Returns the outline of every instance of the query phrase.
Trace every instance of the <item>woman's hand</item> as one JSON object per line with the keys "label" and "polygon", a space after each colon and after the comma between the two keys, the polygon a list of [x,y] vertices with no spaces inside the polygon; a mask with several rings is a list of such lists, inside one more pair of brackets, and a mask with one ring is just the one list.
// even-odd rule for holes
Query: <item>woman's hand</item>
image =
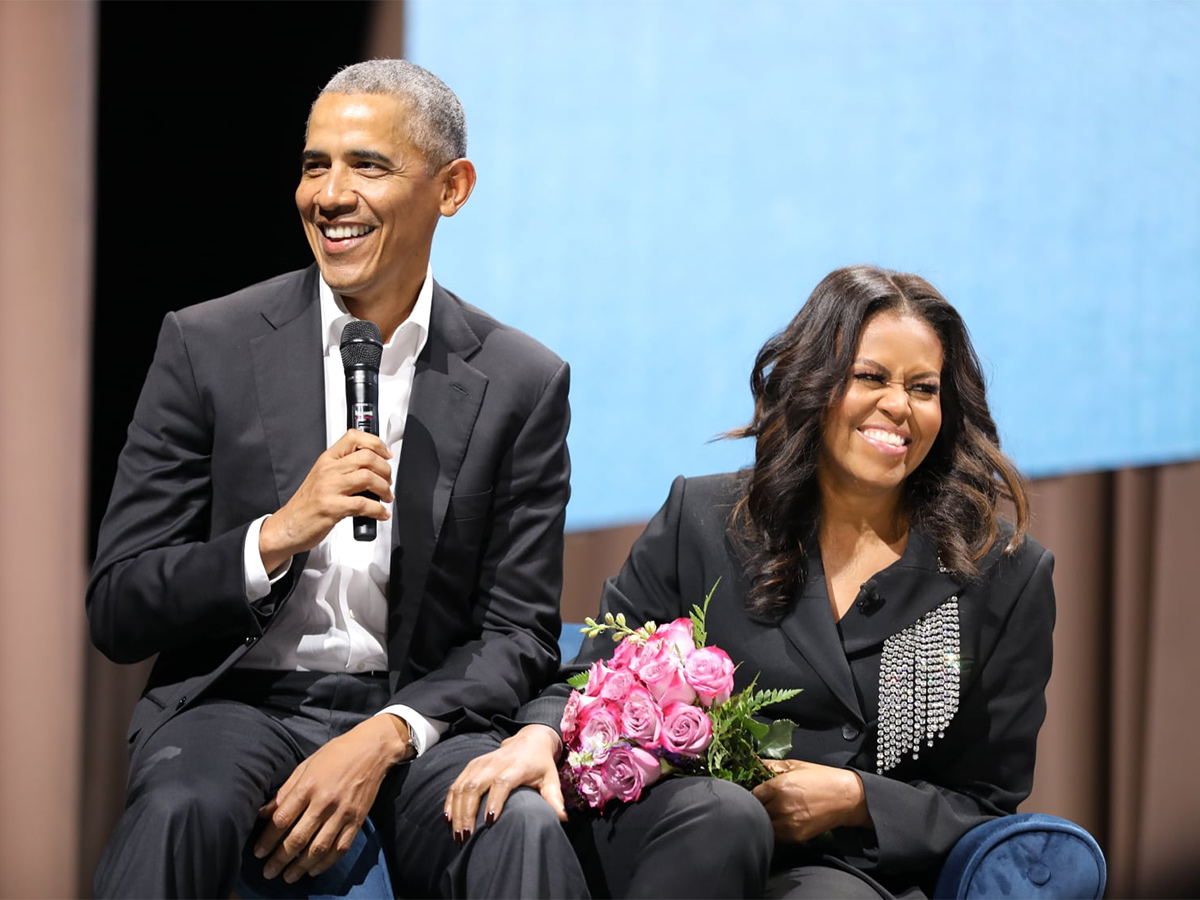
{"label": "woman's hand", "polygon": [[556,731],[546,725],[535,724],[525,726],[515,735],[504,740],[498,749],[473,760],[464,768],[449,790],[444,807],[444,817],[451,825],[457,842],[464,843],[474,829],[481,798],[487,793],[486,823],[490,824],[498,818],[510,792],[518,786],[534,787],[555,810],[560,820],[567,819],[556,763],[557,758],[562,749],[562,741]]}
{"label": "woman's hand", "polygon": [[861,778],[851,770],[814,764],[795,760],[763,760],[764,764],[777,776],[753,788],[753,795],[759,799],[770,816],[776,839],[782,842],[800,842],[809,840],[833,828],[842,826],[873,827],[865,800],[865,794]]}

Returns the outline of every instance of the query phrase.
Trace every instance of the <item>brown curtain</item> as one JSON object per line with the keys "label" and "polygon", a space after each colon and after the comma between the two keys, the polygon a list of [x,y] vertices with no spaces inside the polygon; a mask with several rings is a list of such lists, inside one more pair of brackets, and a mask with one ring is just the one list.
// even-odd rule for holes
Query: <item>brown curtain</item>
{"label": "brown curtain", "polygon": [[86,471],[90,329],[90,250],[92,186],[92,93],[96,8],[90,3],[19,2],[0,2],[0,317],[4,337],[0,360],[0,863],[0,897],[62,897],[74,895],[79,864],[78,815],[81,793],[83,629],[82,597],[86,574]]}

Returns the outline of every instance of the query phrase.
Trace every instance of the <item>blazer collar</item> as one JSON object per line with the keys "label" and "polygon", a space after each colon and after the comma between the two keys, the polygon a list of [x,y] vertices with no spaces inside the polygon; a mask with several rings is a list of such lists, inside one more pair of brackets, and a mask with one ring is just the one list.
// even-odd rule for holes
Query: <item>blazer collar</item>
{"label": "blazer collar", "polygon": [[280,504],[295,493],[318,457],[325,449],[325,393],[317,283],[318,270],[315,263],[299,274],[299,282],[288,276],[277,280],[277,293],[264,304],[261,314],[271,329],[249,341],[259,410]]}
{"label": "blazer collar", "polygon": [[874,595],[861,608],[856,602],[841,620],[842,634],[846,653],[852,655],[884,642],[888,638],[944,603],[961,590],[961,583],[941,567],[933,543],[914,528],[910,533],[902,558],[874,577]]}
{"label": "blazer collar", "polygon": [[391,606],[389,652],[396,658],[405,658],[409,641],[417,620],[416,609],[424,595],[431,562],[446,515],[450,499],[488,384],[488,377],[468,362],[482,344],[464,315],[460,302],[435,281],[428,339],[415,364],[414,381],[399,464],[395,494],[392,563],[390,575]]}
{"label": "blazer collar", "polygon": [[838,623],[834,621],[819,546],[815,536],[805,543],[807,558],[806,579],[792,608],[779,623],[782,631],[804,656],[845,709],[861,721],[863,716],[848,658],[878,645],[954,595],[959,588],[958,582],[941,570],[931,543],[915,530],[911,530],[903,557],[874,577],[875,591],[879,599],[864,609],[854,604]]}

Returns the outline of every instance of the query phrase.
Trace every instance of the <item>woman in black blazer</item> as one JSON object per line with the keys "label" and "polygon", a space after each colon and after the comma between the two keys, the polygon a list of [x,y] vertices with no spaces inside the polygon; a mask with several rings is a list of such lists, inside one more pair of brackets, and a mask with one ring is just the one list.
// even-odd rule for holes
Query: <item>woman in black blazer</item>
{"label": "woman in black blazer", "polygon": [[[665,779],[616,812],[573,814],[567,829],[594,891],[620,896],[754,896],[836,897],[919,896],[929,891],[945,854],[968,829],[992,817],[1013,812],[1031,789],[1037,733],[1044,718],[1054,612],[1051,554],[1026,535],[1028,507],[1020,475],[1000,450],[978,360],[959,314],[928,282],[916,276],[861,266],[837,270],[824,279],[789,326],[762,347],[752,373],[755,418],[732,436],[756,439],[755,465],[742,473],[676,480],[666,502],[635,544],[621,573],[605,585],[601,612],[623,613],[632,624],[682,617],[719,582],[708,611],[708,640],[740,661],[738,690],[759,673],[758,687],[802,687],[800,695],[767,711],[798,723],[789,760],[767,763],[776,776],[750,792],[706,778]],[[459,836],[483,850],[513,785],[533,787],[562,813],[555,763],[562,748],[557,730],[568,689],[556,685],[523,711],[527,725],[493,754],[471,762],[447,798],[446,814]],[[611,655],[613,643],[605,636],[584,642],[576,667]],[[997,516],[1000,500],[1011,501],[1015,525]],[[552,864],[576,865],[566,852],[546,855]]]}

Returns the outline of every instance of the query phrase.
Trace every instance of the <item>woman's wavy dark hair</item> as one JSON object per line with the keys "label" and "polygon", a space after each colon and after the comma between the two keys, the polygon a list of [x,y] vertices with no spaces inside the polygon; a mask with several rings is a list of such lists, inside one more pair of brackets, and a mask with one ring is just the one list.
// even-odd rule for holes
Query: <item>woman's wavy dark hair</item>
{"label": "woman's wavy dark hair", "polygon": [[935,543],[943,565],[964,582],[979,576],[978,563],[998,537],[997,502],[1003,497],[1013,501],[1017,527],[1005,551],[1017,548],[1028,526],[1028,504],[1022,478],[1012,462],[1001,452],[996,426],[989,410],[982,368],[960,315],[934,287],[919,276],[865,266],[836,269],[821,281],[791,323],[759,350],[750,380],[756,408],[749,424],[727,436],[755,438],[755,462],[748,474],[746,492],[730,514],[731,532],[745,553],[752,584],[747,605],[755,613],[777,614],[787,609],[804,579],[806,567],[802,544],[816,522],[819,506],[817,479],[824,413],[846,390],[863,325],[880,311],[897,310],[926,322],[940,338],[944,356],[941,384],[942,425],[928,456],[905,482],[904,503],[909,522]]}

